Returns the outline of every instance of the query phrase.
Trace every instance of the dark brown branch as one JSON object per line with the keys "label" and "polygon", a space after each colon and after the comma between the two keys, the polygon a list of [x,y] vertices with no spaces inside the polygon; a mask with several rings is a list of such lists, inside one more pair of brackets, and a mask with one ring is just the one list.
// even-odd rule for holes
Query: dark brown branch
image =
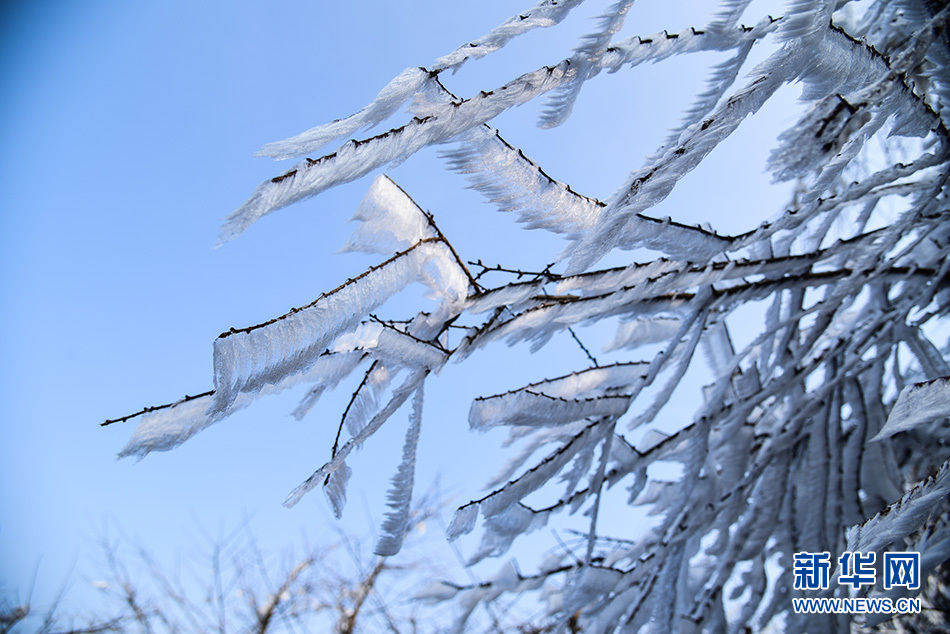
{"label": "dark brown branch", "polygon": [[578,345],[595,367],[599,367],[597,360],[591,353],[588,348],[584,345],[575,332],[572,327],[568,327],[567,330]]}
{"label": "dark brown branch", "polygon": [[[371,374],[379,364],[379,360],[374,360],[365,373],[363,378],[352,394],[350,399],[342,415],[336,434],[331,451],[331,460],[335,457],[339,448],[339,442],[344,424],[351,408],[358,397],[360,392],[365,386]],[[329,480],[329,474],[324,483],[327,484]]]}
{"label": "dark brown branch", "polygon": [[460,268],[466,276],[476,292],[480,292],[482,288],[477,282],[462,260],[452,244],[446,238],[435,222],[434,215],[419,208],[427,220],[429,224],[437,234],[437,235],[449,249]]}
{"label": "dark brown branch", "polygon": [[283,596],[295,582],[299,575],[314,562],[313,558],[308,558],[295,566],[289,573],[277,591],[272,596],[263,610],[258,610],[258,630],[259,634],[264,634],[267,630],[278,609]]}
{"label": "dark brown branch", "polygon": [[379,318],[374,314],[370,314],[369,316],[371,320],[379,324],[413,340],[419,343],[430,346],[442,353],[448,355],[452,353],[445,349],[437,340],[435,341],[425,340],[415,336],[406,330],[397,329],[391,322],[388,322]]}
{"label": "dark brown branch", "polygon": [[558,281],[564,278],[561,275],[552,273],[548,270],[552,264],[544,270],[539,272],[531,271],[525,271],[518,269],[511,269],[503,267],[499,264],[493,267],[485,265],[480,258],[477,262],[468,261],[469,265],[481,267],[482,269],[476,276],[477,279],[490,272],[502,272],[516,275],[518,280],[526,276],[530,276],[539,279],[545,278],[549,281]]}
{"label": "dark brown branch", "polygon": [[449,249],[460,268],[465,274],[477,292],[481,289],[459,256],[454,247],[447,239],[435,222],[434,215],[425,211],[397,182],[387,178],[416,208],[423,217],[425,217],[430,227],[435,231],[436,235]]}
{"label": "dark brown branch", "polygon": [[341,634],[353,634],[356,630],[356,621],[362,607],[375,586],[379,575],[388,569],[385,558],[379,558],[377,564],[372,568],[367,576],[361,580],[359,584],[353,593],[354,604],[350,609],[344,609],[341,605],[341,616],[340,620],[337,624],[337,631]]}
{"label": "dark brown branch", "polygon": [[135,413],[115,419],[107,420],[100,424],[100,426],[107,426],[115,423],[124,422],[130,419],[152,412],[173,407],[202,397],[210,396],[214,394],[214,389],[206,392],[192,396],[187,395],[183,398],[172,403],[157,406],[145,407],[141,410]]}

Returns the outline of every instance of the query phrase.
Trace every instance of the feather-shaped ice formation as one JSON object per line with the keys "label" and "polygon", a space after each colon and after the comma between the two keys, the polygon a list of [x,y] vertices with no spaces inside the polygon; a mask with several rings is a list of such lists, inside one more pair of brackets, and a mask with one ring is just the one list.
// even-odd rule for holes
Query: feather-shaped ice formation
{"label": "feather-shaped ice formation", "polygon": [[400,386],[393,391],[391,398],[362,429],[359,433],[341,446],[332,459],[321,467],[289,494],[284,503],[286,507],[291,507],[298,503],[303,496],[319,484],[331,473],[341,468],[344,464],[346,458],[353,449],[358,447],[377,431],[422,383],[429,372],[428,370],[416,370]]}
{"label": "feather-shaped ice formation", "polygon": [[947,461],[935,472],[904,495],[898,500],[862,524],[849,528],[847,539],[847,551],[877,551],[896,541],[900,540],[919,529],[933,512],[944,505],[950,492],[950,461]]}
{"label": "feather-shaped ice formation", "polygon": [[446,530],[446,537],[450,542],[456,539],[461,535],[470,533],[474,528],[478,516],[479,508],[478,504],[470,503],[456,510],[452,520]]}
{"label": "feather-shaped ice formation", "polygon": [[533,282],[513,283],[496,289],[492,289],[478,295],[470,300],[467,306],[467,312],[474,314],[481,313],[501,307],[506,307],[513,311],[526,308],[525,303],[533,297],[539,294],[543,287],[543,281],[531,281]]}
{"label": "feather-shaped ice formation", "polygon": [[135,455],[141,457],[152,451],[166,451],[177,446],[195,434],[218,420],[220,416],[208,415],[208,411],[213,401],[213,395],[209,394],[196,398],[187,398],[174,404],[145,413],[140,417],[136,430],[126,445],[118,454],[119,458]]}
{"label": "feather-shaped ice formation", "polygon": [[353,394],[343,414],[342,422],[352,437],[359,434],[365,426],[379,410],[381,400],[387,392],[397,372],[382,363],[373,363],[366,372],[361,383]]}
{"label": "feather-shaped ice formation", "polygon": [[415,369],[425,367],[436,369],[442,366],[447,359],[447,352],[435,343],[418,338],[389,323],[376,321],[363,324],[356,330],[345,334],[336,339],[331,350],[343,352],[351,350],[364,352],[367,356],[381,362],[390,368],[399,368],[406,367]]}
{"label": "feather-shaped ice formation", "polygon": [[405,69],[385,86],[373,101],[354,115],[322,125],[314,127],[304,132],[284,140],[265,144],[257,155],[282,159],[299,156],[318,150],[334,140],[350,135],[362,129],[372,127],[392,115],[416,93],[421,89],[429,74],[425,69],[416,67]]}
{"label": "feather-shaped ice formation", "polygon": [[326,483],[323,489],[331,506],[334,516],[338,519],[342,518],[342,513],[346,503],[346,494],[348,482],[353,470],[344,462],[339,468],[328,475]]}
{"label": "feather-shaped ice formation", "polygon": [[488,557],[497,557],[507,552],[516,538],[542,527],[547,523],[550,512],[536,512],[520,504],[516,504],[501,512],[485,518],[483,526],[484,530],[478,549],[467,561],[467,565],[473,565]]}
{"label": "feather-shaped ice formation", "polygon": [[578,452],[585,450],[603,439],[606,430],[613,428],[602,419],[591,423],[567,442],[523,474],[492,493],[480,502],[480,508],[484,517],[488,518],[504,512],[528,495],[543,486],[565,467]]}
{"label": "feather-shaped ice formation", "polygon": [[365,140],[352,140],[345,143],[334,152],[317,159],[307,158],[292,169],[259,185],[246,202],[229,216],[221,230],[220,242],[225,242],[235,237],[254,222],[268,213],[313,196],[332,187],[357,179],[380,167],[403,160],[426,146],[443,142],[487,121],[508,109],[526,102],[570,80],[577,71],[565,62],[530,72],[492,91],[484,91],[469,99],[446,104],[433,110],[432,114],[414,118],[404,125]]}
{"label": "feather-shaped ice formation", "polygon": [[837,0],[791,0],[785,13],[778,35],[781,41],[806,41],[810,44],[814,44],[815,40],[819,40],[830,31],[827,27],[830,22]]}
{"label": "feather-shaped ice formation", "polygon": [[446,69],[458,70],[465,61],[482,57],[503,47],[514,38],[535,28],[553,26],[559,23],[584,0],[540,0],[533,8],[513,16],[484,36],[459,47],[451,53],[438,59],[431,68],[436,71]]}
{"label": "feather-shaped ice formation", "polygon": [[716,66],[711,77],[708,81],[706,91],[697,96],[696,100],[684,116],[682,124],[672,132],[664,144],[664,148],[677,142],[685,130],[699,122],[713,109],[723,96],[728,88],[733,85],[756,40],[751,39],[742,45],[730,59],[721,64]]}
{"label": "feather-shaped ice formation", "polygon": [[459,587],[450,584],[444,581],[433,581],[423,587],[412,596],[413,600],[425,603],[439,603],[450,599],[457,595],[459,591]]}
{"label": "feather-shaped ice formation", "polygon": [[623,415],[646,377],[647,363],[616,363],[530,384],[522,388],[505,393],[476,399],[472,404],[468,415],[471,428],[483,430],[497,425],[524,426],[556,426],[590,417]]}
{"label": "feather-shaped ice formation", "polygon": [[707,26],[705,30],[721,31],[735,27],[735,26],[751,2],[751,0],[724,0],[719,3],[717,11]]}
{"label": "feather-shaped ice formation", "polygon": [[706,51],[725,51],[736,50],[749,43],[761,39],[778,28],[780,21],[767,17],[761,20],[755,27],[735,27],[728,29],[717,29],[697,30],[692,28],[676,33],[662,31],[647,37],[635,36],[611,43],[598,65],[600,69],[613,73],[626,66],[632,67],[647,62],[657,62],[675,55]]}
{"label": "feather-shaped ice formation", "polygon": [[932,422],[950,418],[950,377],[943,377],[928,382],[918,383],[905,387],[901,392],[883,428],[876,434],[872,440],[882,440],[890,437],[897,433],[914,429]]}
{"label": "feather-shaped ice formation", "polygon": [[[229,333],[216,344],[215,391],[133,415],[140,423],[123,456],[168,449],[268,392],[303,383],[309,388],[297,415],[358,368],[364,373],[339,424],[351,437],[335,444],[329,460],[289,496],[288,505],[321,484],[336,515],[345,505],[349,454],[378,430],[442,365],[498,340],[540,347],[556,336],[587,351],[584,327],[615,316],[619,326],[611,350],[659,343],[652,361],[589,368],[474,401],[469,413],[472,428],[508,427],[508,445],[518,443],[486,496],[460,507],[446,533],[450,539],[473,531],[481,513],[481,541],[471,559],[502,555],[518,537],[545,524],[554,513],[586,512],[586,554],[562,549],[531,576],[506,563],[497,574],[470,585],[436,584],[420,594],[430,600],[458,600],[460,632],[476,605],[543,586],[547,622],[574,620],[587,632],[642,631],[770,629],[825,631],[829,620],[787,612],[793,550],[880,550],[895,544],[922,552],[922,574],[950,552],[946,502],[950,487],[949,464],[907,493],[911,483],[940,464],[950,397],[946,339],[950,238],[946,220],[948,63],[944,37],[950,8],[928,9],[918,2],[792,0],[785,15],[741,26],[749,0],[725,0],[708,26],[615,40],[630,0],[610,0],[612,14],[561,63],[522,75],[503,86],[462,100],[442,85],[440,73],[496,50],[521,33],[558,23],[580,0],[547,0],[426,68],[411,68],[398,76],[358,114],[266,147],[281,157],[308,151],[388,119],[408,102],[407,124],[302,163],[262,185],[224,228],[225,240],[268,212],[407,157],[426,145],[451,143],[443,156],[488,201],[526,226],[555,232],[571,241],[570,266],[483,267],[475,279],[430,217],[387,177],[378,177],[353,218],[360,223],[346,249],[400,254],[311,304],[265,324]],[[486,123],[505,109],[553,92],[547,123],[563,121],[584,82],[645,63],[700,51],[723,53],[682,123],[606,203],[580,194],[550,175]],[[804,105],[796,124],[782,136],[768,164],[776,178],[798,181],[786,209],[734,237],[646,214],[704,159],[781,88],[801,82]],[[406,530],[419,428],[414,406],[378,552],[395,553]],[[603,491],[619,483],[619,495],[654,517],[639,535],[606,536],[597,522]],[[428,285],[439,304],[406,320],[380,320],[375,309],[411,281]],[[703,345],[712,375],[696,415],[681,421],[668,404],[690,385],[697,346]],[[645,247],[664,256],[611,269],[584,272],[609,250]],[[737,84],[754,48],[771,47],[774,53]],[[648,425],[627,438],[615,428],[629,410],[628,425]],[[482,281],[507,277],[514,282],[491,287]]]}
{"label": "feather-shaped ice formation", "polygon": [[218,422],[233,413],[248,406],[260,395],[275,394],[302,384],[321,383],[307,395],[312,405],[326,389],[331,389],[351,372],[365,357],[359,352],[342,354],[320,354],[306,372],[285,376],[274,383],[264,386],[259,394],[240,394],[226,410],[219,410],[216,405],[214,390],[198,396],[188,396],[172,404],[147,409],[140,413],[126,418],[137,420],[138,424],[135,431],[124,448],[118,453],[119,458],[131,456],[143,457],[152,451],[167,451],[181,444],[197,433]]}
{"label": "feather-shaped ice formation", "polygon": [[[841,150],[844,146],[871,118],[871,114],[862,105],[853,105],[839,94],[820,101],[797,125],[780,135],[780,144],[772,153],[769,159],[769,168],[773,171],[775,180],[781,182],[803,177],[810,171],[818,169],[824,165],[828,158]],[[801,136],[807,130],[815,139],[815,143],[801,144]]]}
{"label": "feather-shaped ice formation", "polygon": [[499,425],[520,426],[544,426],[564,424],[589,417],[604,416],[620,416],[628,409],[631,399],[629,395],[609,395],[585,399],[553,397],[529,390],[524,390],[495,397],[477,399],[471,406],[469,414],[469,424],[472,429],[482,430]]}
{"label": "feather-shaped ice formation", "polygon": [[628,11],[633,4],[633,0],[618,0],[600,19],[599,30],[582,38],[582,44],[576,48],[571,59],[579,68],[578,74],[572,82],[556,89],[549,100],[540,120],[541,127],[554,127],[564,122],[569,116],[582,86],[605,53],[612,38],[622,27]]}
{"label": "feather-shaped ice formation", "polygon": [[679,180],[696,167],[721,141],[729,136],[747,116],[756,112],[785,81],[793,66],[784,51],[772,56],[758,68],[756,75],[744,88],[734,94],[703,121],[688,128],[675,146],[667,149],[657,161],[648,164],[633,174],[614,196],[602,213],[597,225],[573,244],[567,273],[578,273],[589,268],[615,247],[633,248],[640,246],[651,246],[653,242],[667,242],[667,253],[671,246],[678,247],[684,258],[704,260],[722,252],[724,245],[700,233],[684,234],[674,242],[673,236],[644,224],[639,214],[665,199]]}
{"label": "feather-shaped ice formation", "polygon": [[459,47],[451,53],[436,60],[430,70],[418,67],[407,68],[389,82],[379,93],[374,100],[354,115],[315,127],[285,140],[269,143],[262,147],[258,155],[282,159],[298,156],[318,150],[333,141],[379,123],[393,114],[415,94],[423,89],[425,82],[436,73],[449,69],[458,70],[465,61],[481,57],[499,49],[516,37],[535,28],[554,26],[563,20],[575,6],[579,5],[583,0],[541,0],[534,8],[510,18],[483,37]]}
{"label": "feather-shaped ice formation", "polygon": [[421,239],[435,237],[435,233],[423,211],[398,185],[385,175],[378,175],[350,220],[359,222],[358,228],[340,251],[358,251],[362,252],[388,254],[406,249]]}
{"label": "feather-shaped ice formation", "polygon": [[666,341],[670,339],[679,329],[681,325],[681,320],[677,318],[660,316],[651,318],[640,318],[625,322],[619,326],[613,339],[605,347],[605,351],[611,351],[623,348],[635,348],[639,346]]}
{"label": "feather-shaped ice formation", "polygon": [[340,335],[356,327],[360,320],[405,286],[416,280],[426,282],[452,301],[462,301],[467,293],[468,282],[448,248],[440,240],[428,239],[418,243],[306,306],[261,325],[226,333],[217,339],[214,346],[215,410],[225,410],[240,393],[252,393],[289,375],[306,371],[318,356]]}
{"label": "feather-shaped ice formation", "polygon": [[556,398],[569,398],[592,397],[609,393],[614,390],[631,391],[643,378],[649,364],[644,362],[619,362],[611,364],[589,368],[562,376],[529,384],[522,389],[537,391]]}
{"label": "feather-shaped ice formation", "polygon": [[440,152],[451,168],[465,175],[471,186],[502,211],[517,212],[519,221],[531,228],[542,228],[558,233],[574,235],[594,225],[604,204],[575,192],[567,185],[552,178],[520,150],[501,137],[497,130],[487,125],[481,125],[456,138],[458,145],[453,149]]}
{"label": "feather-shaped ice formation", "polygon": [[403,450],[403,457],[396,473],[393,477],[391,487],[387,497],[390,510],[381,528],[382,533],[377,542],[375,553],[380,556],[392,556],[400,551],[408,526],[415,471],[415,459],[421,427],[423,392],[421,385],[413,397],[412,412]]}
{"label": "feather-shaped ice formation", "polygon": [[332,389],[342,380],[346,377],[365,359],[366,355],[358,351],[338,354],[324,355],[316,360],[308,373],[316,378],[318,383],[311,388],[292,413],[297,420],[301,420],[312,408],[326,390]]}

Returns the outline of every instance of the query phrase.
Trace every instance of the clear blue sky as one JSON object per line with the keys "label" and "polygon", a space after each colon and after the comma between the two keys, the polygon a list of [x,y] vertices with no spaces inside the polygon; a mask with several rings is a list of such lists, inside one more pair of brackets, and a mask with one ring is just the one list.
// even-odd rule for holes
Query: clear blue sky
{"label": "clear blue sky", "polygon": [[[371,176],[275,214],[220,249],[212,250],[221,220],[261,182],[287,167],[252,155],[261,145],[355,111],[403,68],[429,63],[532,3],[514,2],[146,2],[37,0],[8,3],[0,13],[0,346],[0,584],[0,591],[25,590],[38,569],[34,602],[42,605],[75,567],[84,573],[95,565],[95,540],[109,521],[163,557],[188,544],[196,526],[234,526],[248,512],[265,546],[280,545],[301,533],[329,534],[322,496],[315,491],[293,511],[280,507],[285,494],[326,460],[346,393],[336,394],[301,424],[288,417],[298,394],[261,401],[169,453],[152,455],[139,463],[114,460],[133,427],[100,429],[99,422],[211,388],[211,342],[223,330],[259,322],[303,304],[364,269],[374,258],[334,254],[353,229],[346,223],[369,184]],[[541,101],[505,115],[496,124],[550,173],[588,194],[606,198],[679,119],[715,56],[677,60],[590,82],[569,125],[544,133],[532,127]],[[498,437],[472,437],[464,420],[471,397],[504,390],[585,364],[577,349],[556,347],[536,355],[504,349],[475,357],[469,367],[451,366],[426,389],[422,479],[442,472],[461,502],[478,495],[494,464]],[[444,231],[467,259],[535,266],[551,262],[563,245],[549,236],[517,231],[511,219],[495,213],[426,151],[390,173],[422,206],[434,212]],[[749,214],[708,202],[724,192],[747,191],[749,202],[776,212],[783,196],[765,192],[764,160],[776,130],[789,116],[776,110],[742,131],[717,166],[704,167],[656,213],[691,222],[707,221],[726,233],[750,226]],[[567,56],[595,10],[584,8],[565,25],[527,36],[503,52],[467,66],[445,82],[463,96]],[[405,427],[400,421],[355,461],[349,513],[362,523],[367,514],[383,517],[383,496]],[[630,12],[626,34],[678,30],[703,23],[654,2]],[[738,160],[749,166],[741,175],[733,168]]]}

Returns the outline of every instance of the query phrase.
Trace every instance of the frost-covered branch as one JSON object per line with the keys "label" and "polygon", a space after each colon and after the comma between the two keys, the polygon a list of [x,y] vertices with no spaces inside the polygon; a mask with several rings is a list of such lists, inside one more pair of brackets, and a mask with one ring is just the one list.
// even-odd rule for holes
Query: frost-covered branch
{"label": "frost-covered branch", "polygon": [[[266,322],[222,334],[215,343],[214,390],[113,420],[140,423],[122,456],[168,449],[265,394],[306,385],[298,418],[315,406],[320,396],[353,376],[329,460],[289,495],[288,507],[320,484],[338,516],[344,508],[353,452],[402,411],[411,410],[378,551],[388,557],[398,551],[406,528],[422,431],[422,390],[428,376],[447,373],[494,344],[571,347],[568,357],[588,365],[554,378],[527,365],[521,386],[489,396],[465,393],[472,430],[506,429],[513,454],[482,495],[472,495],[447,528],[449,539],[479,533],[470,564],[503,555],[524,535],[547,527],[584,536],[578,553],[563,547],[529,574],[508,563],[489,581],[435,583],[419,594],[424,601],[456,601],[460,632],[476,610],[500,597],[539,591],[546,600],[540,626],[570,623],[584,631],[764,630],[824,631],[844,624],[837,617],[796,613],[789,604],[794,553],[919,547],[934,569],[946,539],[946,487],[950,274],[949,9],[932,3],[794,1],[782,16],[760,16],[751,28],[738,22],[758,6],[745,0],[724,0],[708,25],[637,36],[627,0],[611,3],[591,34],[565,47],[563,58],[535,70],[512,69],[510,81],[466,97],[451,91],[449,73],[490,54],[522,34],[565,21],[582,0],[544,0],[427,67],[409,67],[360,112],[265,147],[269,156],[299,156],[381,123],[390,129],[302,162],[262,184],[226,222],[221,239],[230,239],[267,213],[406,159],[429,144],[497,210],[513,213],[524,229],[544,229],[566,240],[558,261],[491,265],[461,248],[393,180],[379,175],[353,218],[360,223],[346,248],[384,255],[383,261],[308,304]],[[542,126],[565,123],[593,78],[634,74],[638,65],[700,51],[721,53],[676,130],[627,174],[611,197],[580,194],[568,175],[547,170],[487,123],[509,109],[548,95]],[[774,211],[743,200],[751,218],[735,235],[650,213],[701,165],[718,157],[725,142],[792,84],[802,84],[801,111],[778,139],[767,166],[776,181],[795,183],[790,202]],[[378,310],[414,282],[426,285],[434,303],[406,316],[380,318]],[[609,513],[635,516],[630,535],[601,535]],[[597,268],[603,256],[635,253],[619,266]],[[769,49],[754,68],[749,61],[756,47]]]}

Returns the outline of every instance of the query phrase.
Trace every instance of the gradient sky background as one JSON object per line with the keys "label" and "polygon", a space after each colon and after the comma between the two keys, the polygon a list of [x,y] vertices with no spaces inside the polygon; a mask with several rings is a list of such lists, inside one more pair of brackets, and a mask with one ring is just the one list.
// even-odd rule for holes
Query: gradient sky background
{"label": "gradient sky background", "polygon": [[[289,167],[252,155],[261,145],[356,111],[405,66],[425,65],[493,27],[531,2],[188,2],[36,1],[6,3],[0,13],[0,346],[0,593],[25,595],[35,574],[34,605],[41,610],[67,578],[80,597],[102,562],[95,541],[116,526],[163,560],[194,543],[196,526],[223,531],[249,516],[263,547],[278,549],[304,532],[333,539],[332,520],[320,492],[290,511],[280,505],[286,494],[326,460],[339,417],[352,386],[345,384],[300,424],[288,416],[301,392],[265,399],[166,454],[153,454],[140,463],[113,459],[133,431],[131,424],[100,428],[99,422],[211,388],[211,342],[221,331],[262,321],[308,302],[379,260],[375,257],[335,253],[353,229],[346,223],[371,181],[372,175],[267,217],[231,243],[214,250],[220,220],[243,202],[257,184]],[[551,174],[583,193],[606,199],[678,121],[718,56],[696,55],[597,78],[586,86],[572,118],[562,128],[540,132],[534,125],[541,100],[505,114],[493,124]],[[417,487],[424,489],[438,473],[456,505],[477,496],[504,456],[496,449],[503,435],[473,436],[465,419],[471,399],[586,366],[582,353],[568,341],[531,356],[526,348],[486,350],[462,366],[451,366],[427,385]],[[799,90],[789,89],[785,98],[769,104],[685,181],[653,214],[688,222],[709,222],[722,233],[747,229],[782,208],[788,189],[771,187],[763,171],[769,146],[794,117],[787,107]],[[464,258],[537,268],[555,260],[564,243],[550,236],[519,230],[512,218],[496,213],[443,166],[431,148],[387,172],[435,218]],[[557,28],[534,32],[443,81],[458,94],[469,95],[566,57],[606,2],[593,2]],[[400,413],[356,459],[344,527],[357,533],[383,518],[385,490],[398,462],[406,417]],[[702,26],[713,3],[667,3],[655,1],[635,4],[622,34],[647,34]],[[687,417],[700,404],[685,402],[677,415]],[[603,264],[630,261],[622,253]]]}

